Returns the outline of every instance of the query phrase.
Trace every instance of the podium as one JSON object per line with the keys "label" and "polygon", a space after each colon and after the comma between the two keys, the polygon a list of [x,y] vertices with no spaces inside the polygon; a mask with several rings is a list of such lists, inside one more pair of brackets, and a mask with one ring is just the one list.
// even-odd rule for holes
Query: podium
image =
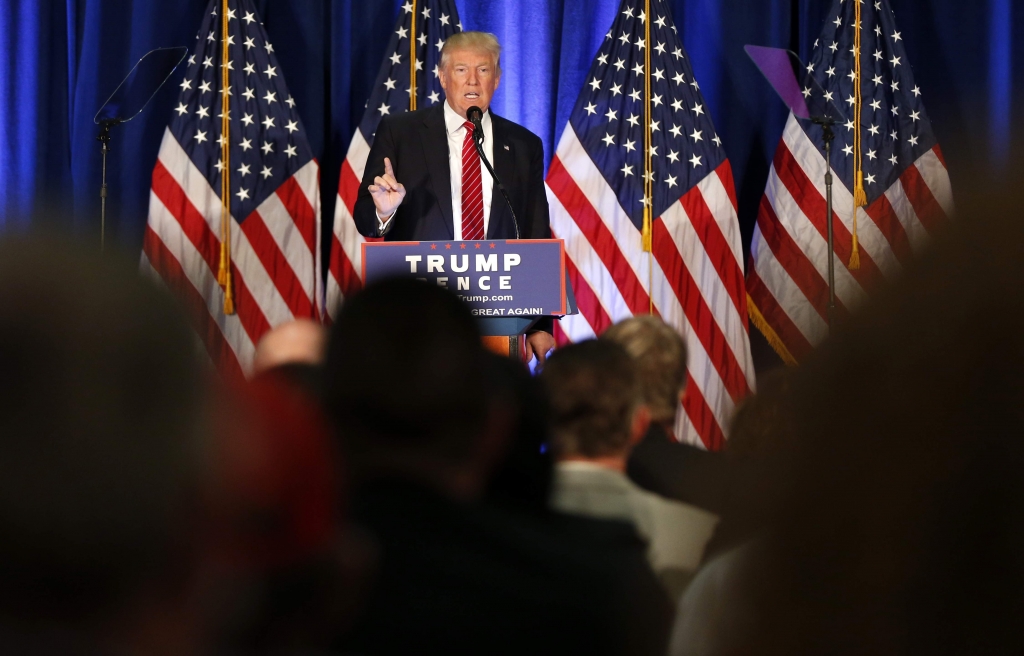
{"label": "podium", "polygon": [[543,317],[558,318],[578,312],[565,264],[564,242],[556,239],[529,240],[431,241],[409,242],[366,242],[361,245],[362,277],[366,285],[385,278],[412,277],[449,289],[465,302],[478,319],[485,347],[502,355],[522,359],[525,352],[525,334]]}

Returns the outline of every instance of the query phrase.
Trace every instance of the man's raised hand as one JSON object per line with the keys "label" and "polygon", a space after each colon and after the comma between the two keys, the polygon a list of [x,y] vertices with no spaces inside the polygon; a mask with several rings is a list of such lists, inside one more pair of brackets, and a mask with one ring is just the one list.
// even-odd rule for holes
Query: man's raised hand
{"label": "man's raised hand", "polygon": [[384,157],[385,175],[376,177],[373,184],[368,187],[379,216],[385,219],[390,218],[401,204],[406,194],[406,188],[395,179],[393,169],[389,158]]}

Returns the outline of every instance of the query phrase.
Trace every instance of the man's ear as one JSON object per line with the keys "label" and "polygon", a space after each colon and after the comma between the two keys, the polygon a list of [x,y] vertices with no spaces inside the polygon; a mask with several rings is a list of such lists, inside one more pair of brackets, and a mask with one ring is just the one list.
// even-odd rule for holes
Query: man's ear
{"label": "man's ear", "polygon": [[636,445],[641,441],[647,433],[651,422],[651,414],[648,405],[640,405],[637,409],[634,414],[631,428],[630,445]]}

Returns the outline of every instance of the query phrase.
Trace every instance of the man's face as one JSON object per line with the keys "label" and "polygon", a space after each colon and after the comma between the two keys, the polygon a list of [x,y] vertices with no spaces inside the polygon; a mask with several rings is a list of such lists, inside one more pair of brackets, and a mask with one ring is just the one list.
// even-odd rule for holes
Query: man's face
{"label": "man's face", "polygon": [[498,86],[500,75],[490,53],[484,50],[468,49],[458,49],[451,52],[446,67],[440,71],[440,80],[449,104],[456,113],[465,118],[469,107],[476,106],[483,111],[487,110],[494,92]]}

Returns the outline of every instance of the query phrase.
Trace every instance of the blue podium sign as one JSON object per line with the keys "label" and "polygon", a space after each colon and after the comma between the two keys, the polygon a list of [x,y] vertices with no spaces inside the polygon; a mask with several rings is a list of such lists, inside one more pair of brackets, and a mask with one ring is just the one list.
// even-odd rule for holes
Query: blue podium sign
{"label": "blue podium sign", "polygon": [[467,303],[475,315],[481,317],[562,316],[567,314],[566,303],[564,245],[561,240],[542,240],[445,241],[429,242],[367,242],[362,244],[362,274],[366,285],[380,279],[404,276],[418,278],[449,289]]}

